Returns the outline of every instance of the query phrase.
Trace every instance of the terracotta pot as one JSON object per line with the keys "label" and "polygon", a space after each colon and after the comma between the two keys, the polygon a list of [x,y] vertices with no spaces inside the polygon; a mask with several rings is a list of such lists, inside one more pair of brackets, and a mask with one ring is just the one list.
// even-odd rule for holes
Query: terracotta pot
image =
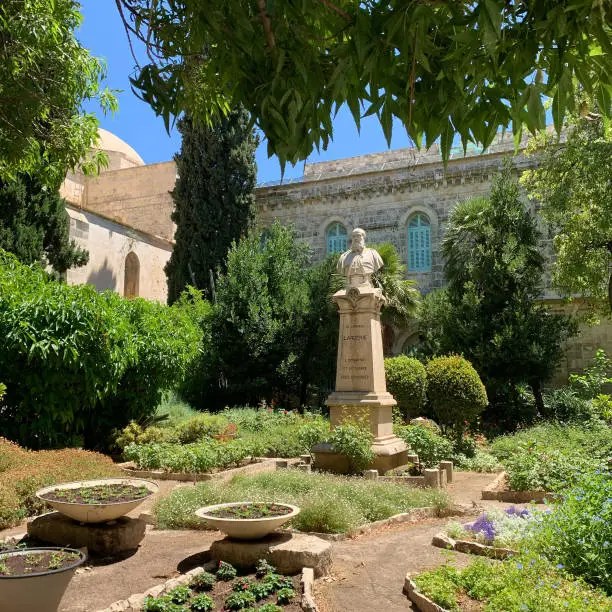
{"label": "terracotta pot", "polygon": [[196,510],[196,515],[206,521],[207,524],[216,529],[225,533],[231,538],[243,540],[252,540],[262,538],[294,517],[298,515],[300,511],[299,507],[288,504],[277,504],[291,509],[290,513],[280,516],[248,519],[238,518],[223,518],[211,516],[209,513],[218,509],[239,506],[249,505],[261,502],[234,502],[214,505]]}
{"label": "terracotta pot", "polygon": [[79,559],[71,565],[61,569],[47,571],[35,574],[31,573],[23,575],[0,576],[0,612],[57,612],[61,600],[68,585],[76,570],[87,558],[86,554],[76,549],[56,547],[39,547],[7,551],[0,554],[0,559],[12,556],[23,556],[31,553],[51,551],[65,551],[79,554]]}
{"label": "terracotta pot", "polygon": [[[125,515],[137,507],[144,501],[158,490],[158,486],[154,483],[143,479],[117,478],[107,478],[94,480],[73,482],[53,485],[36,491],[36,496],[59,512],[79,522],[86,523],[97,523],[111,521]],[[40,496],[55,490],[75,489],[110,484],[126,484],[136,486],[145,486],[149,491],[149,495],[133,501],[115,502],[95,504],[75,503],[44,499]]]}

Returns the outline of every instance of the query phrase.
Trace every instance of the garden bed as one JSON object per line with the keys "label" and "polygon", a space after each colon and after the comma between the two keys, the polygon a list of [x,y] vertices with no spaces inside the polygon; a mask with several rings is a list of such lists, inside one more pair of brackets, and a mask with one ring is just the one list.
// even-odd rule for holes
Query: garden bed
{"label": "garden bed", "polygon": [[[238,610],[239,605],[249,606],[247,601],[253,601],[249,608],[268,612],[317,612],[313,591],[314,575],[312,569],[304,568],[301,573],[293,576],[283,576],[275,572],[273,567],[261,562],[257,565],[259,572],[239,573],[227,563],[210,562],[202,567],[195,568],[185,574],[149,589],[145,592],[133,595],[126,600],[116,601],[107,608],[97,612],[115,612],[119,610],[126,612],[150,612],[169,609],[168,602],[174,603],[173,612],[181,612],[191,610]],[[194,600],[198,596],[200,607],[194,607]]]}
{"label": "garden bed", "polygon": [[191,472],[175,472],[163,470],[151,470],[141,469],[136,466],[134,462],[127,462],[119,464],[122,471],[131,476],[141,478],[149,478],[157,480],[169,480],[185,482],[196,482],[214,480],[230,480],[237,475],[256,474],[274,471],[280,467],[285,467],[301,461],[298,459],[254,458],[246,461],[241,466],[228,469],[222,469],[205,473]]}
{"label": "garden bed", "polygon": [[492,483],[485,487],[481,494],[482,500],[495,500],[508,503],[545,503],[546,500],[550,500],[554,497],[553,493],[539,490],[517,491],[510,490],[508,486],[508,478],[505,470],[497,476]]}

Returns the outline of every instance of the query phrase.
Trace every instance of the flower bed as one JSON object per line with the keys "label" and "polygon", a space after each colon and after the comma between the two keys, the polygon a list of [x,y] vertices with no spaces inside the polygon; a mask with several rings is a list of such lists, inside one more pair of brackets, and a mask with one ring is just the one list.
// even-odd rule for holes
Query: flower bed
{"label": "flower bed", "polygon": [[134,501],[139,499],[143,499],[150,495],[150,491],[144,486],[136,486],[132,484],[124,483],[118,483],[116,484],[101,484],[94,486],[86,486],[78,488],[62,489],[54,489],[39,496],[42,500],[92,505]]}
{"label": "flower bed", "polygon": [[238,577],[237,570],[229,564],[221,561],[214,572],[204,572],[194,576],[188,584],[175,587],[157,597],[145,597],[142,610],[146,612],[181,612],[189,610],[196,612],[208,612],[214,610],[237,610],[248,609],[263,612],[296,612],[302,609],[300,605],[300,595],[299,576],[289,577],[278,574],[273,566],[262,560],[257,567],[256,572]]}
{"label": "flower bed", "polygon": [[[522,509],[512,506],[503,510],[495,508],[484,513],[471,523],[450,522],[446,527],[443,534],[456,543],[453,547],[457,550],[466,549],[463,551],[493,556],[501,556],[494,554],[496,549],[504,549],[508,555],[513,553],[520,543],[531,536],[542,515],[535,510]],[[483,546],[471,547],[462,544],[476,543]],[[443,538],[433,544],[443,547]]]}
{"label": "flower bed", "polygon": [[612,607],[612,600],[603,593],[565,575],[561,567],[556,567],[541,558],[532,556],[516,558],[494,563],[478,559],[461,571],[447,564],[432,571],[406,577],[404,592],[421,610],[440,611],[477,610],[547,612],[554,610],[567,610],[571,612],[609,612]]}

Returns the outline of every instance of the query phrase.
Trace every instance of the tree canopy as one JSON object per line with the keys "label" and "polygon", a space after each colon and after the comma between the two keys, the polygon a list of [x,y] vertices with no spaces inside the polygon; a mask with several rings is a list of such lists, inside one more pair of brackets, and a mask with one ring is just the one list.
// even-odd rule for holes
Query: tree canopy
{"label": "tree canopy", "polygon": [[67,170],[81,164],[87,172],[105,161],[103,153],[88,155],[91,145],[97,138],[98,121],[93,113],[84,113],[82,106],[85,101],[98,98],[104,111],[116,109],[116,100],[110,91],[100,91],[100,84],[105,72],[103,62],[91,56],[75,37],[75,30],[82,21],[77,0],[5,0],[0,5],[0,179],[12,179],[20,172],[43,172],[45,184],[58,186],[64,178]]}
{"label": "tree canopy", "polygon": [[456,133],[465,147],[469,141],[488,146],[499,128],[511,126],[518,140],[524,124],[532,132],[545,126],[544,96],[552,97],[554,122],[560,127],[567,108],[572,108],[575,81],[608,106],[612,88],[611,4],[605,0],[480,0],[476,2],[323,0],[300,2],[293,0],[181,0],[116,0],[129,36],[139,39],[147,46],[149,63],[138,67],[132,87],[167,123],[186,109],[198,120],[210,122],[242,102],[268,140],[268,153],[278,155],[282,165],[306,158],[316,146],[325,148],[333,135],[332,118],[342,105],[347,104],[358,126],[362,115],[376,115],[387,139],[391,141],[393,118],[398,118],[417,145],[440,141],[443,157],[447,160]]}
{"label": "tree canopy", "polygon": [[79,247],[69,236],[69,217],[65,207],[66,203],[59,195],[58,191],[42,185],[39,178],[21,175],[14,180],[4,183],[0,180],[0,248],[12,253],[23,263],[30,264],[37,262],[50,265],[58,272],[62,273],[70,268],[86,265],[89,256],[87,252]]}
{"label": "tree canopy", "polygon": [[612,126],[597,112],[573,118],[568,127],[567,139],[562,142],[550,134],[536,139],[533,144],[539,163],[537,168],[523,174],[522,181],[532,197],[541,204],[541,214],[549,223],[554,234],[554,242],[557,258],[553,267],[553,281],[560,290],[570,295],[578,294],[601,306],[604,312],[612,314]]}
{"label": "tree canopy", "polygon": [[172,194],[174,208],[172,219],[176,224],[175,247],[166,267],[169,288],[168,297],[170,303],[177,300],[188,284],[204,291],[208,297],[212,297],[211,279],[219,267],[224,270],[228,251],[234,241],[238,241],[247,230],[254,213],[254,191],[257,171],[255,161],[257,141],[249,124],[249,116],[242,107],[210,126],[194,124],[188,115],[183,118],[178,123],[182,138],[181,152],[175,156],[178,178]]}

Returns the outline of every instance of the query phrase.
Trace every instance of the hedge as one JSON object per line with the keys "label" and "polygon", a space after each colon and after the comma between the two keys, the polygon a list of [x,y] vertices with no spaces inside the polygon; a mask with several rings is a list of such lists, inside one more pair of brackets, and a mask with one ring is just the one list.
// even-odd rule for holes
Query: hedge
{"label": "hedge", "polygon": [[421,415],[426,395],[427,384],[426,369],[419,360],[403,355],[384,360],[387,389],[394,397],[403,416],[407,420]]}

